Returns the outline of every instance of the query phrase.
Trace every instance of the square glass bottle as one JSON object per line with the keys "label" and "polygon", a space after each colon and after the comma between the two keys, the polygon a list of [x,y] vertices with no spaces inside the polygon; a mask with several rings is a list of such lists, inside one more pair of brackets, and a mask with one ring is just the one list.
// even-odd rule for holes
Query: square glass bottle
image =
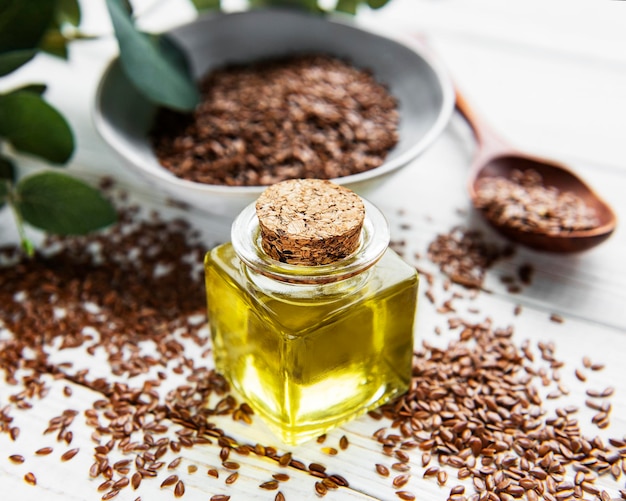
{"label": "square glass bottle", "polygon": [[[409,389],[413,348],[413,330],[418,284],[417,272],[388,247],[389,231],[385,218],[377,209],[348,190],[326,181],[312,180],[285,181],[267,190],[256,204],[245,209],[233,223],[232,241],[208,252],[205,259],[208,312],[216,367],[286,444],[299,444],[390,400]],[[267,213],[269,195],[271,210],[281,212],[273,219]],[[359,222],[358,210],[361,206],[365,215]]]}

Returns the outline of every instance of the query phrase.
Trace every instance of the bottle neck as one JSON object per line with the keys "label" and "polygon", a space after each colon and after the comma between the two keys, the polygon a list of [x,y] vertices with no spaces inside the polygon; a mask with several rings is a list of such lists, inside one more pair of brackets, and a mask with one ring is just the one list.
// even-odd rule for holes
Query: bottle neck
{"label": "bottle neck", "polygon": [[287,283],[306,285],[317,285],[338,282],[360,274],[370,268],[381,258],[388,246],[390,238],[389,226],[383,214],[373,205],[364,200],[366,213],[359,245],[355,252],[344,258],[329,264],[313,266],[286,264],[276,260],[268,256],[262,248],[259,224],[254,204],[250,205],[243,210],[233,223],[231,231],[231,239],[234,250],[243,263],[249,267],[253,272],[274,280]]}

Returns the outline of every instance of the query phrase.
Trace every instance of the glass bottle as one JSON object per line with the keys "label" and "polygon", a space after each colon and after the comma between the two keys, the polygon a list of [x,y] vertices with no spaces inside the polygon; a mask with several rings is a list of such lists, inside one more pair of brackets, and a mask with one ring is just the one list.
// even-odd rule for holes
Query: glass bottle
{"label": "glass bottle", "polygon": [[[314,180],[291,180],[269,187],[256,203],[243,210],[233,223],[230,243],[221,245],[206,253],[205,264],[208,311],[216,367],[286,444],[301,443],[384,403],[406,391],[410,382],[418,279],[417,272],[388,247],[389,233],[387,222],[379,210],[347,189],[326,181]],[[278,190],[285,196],[274,204],[279,213],[274,233],[265,224],[270,219],[260,206],[266,194]],[[352,209],[341,206],[345,194],[363,207],[365,216],[359,222]],[[296,232],[304,224],[312,234],[312,240]],[[326,228],[316,227],[320,220],[325,220]]]}

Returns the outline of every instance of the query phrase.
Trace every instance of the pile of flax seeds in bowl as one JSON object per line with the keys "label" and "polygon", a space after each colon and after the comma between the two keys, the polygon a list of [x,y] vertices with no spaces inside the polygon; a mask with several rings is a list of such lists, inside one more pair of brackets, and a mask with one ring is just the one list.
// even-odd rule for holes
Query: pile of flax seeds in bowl
{"label": "pile of flax seeds in bowl", "polygon": [[200,83],[202,101],[190,116],[163,109],[157,115],[151,137],[153,147],[161,165],[178,177],[198,183],[233,186],[249,186],[270,185],[287,179],[310,178],[328,179],[348,176],[373,169],[383,164],[388,153],[399,141],[399,115],[397,101],[371,72],[357,68],[340,59],[322,54],[300,54],[248,64],[222,67],[209,72]]}
{"label": "pile of flax seeds in bowl", "polygon": [[[308,461],[274,444],[247,443],[228,430],[257,426],[251,407],[231,395],[226,380],[210,368],[210,337],[206,327],[202,263],[204,249],[196,230],[183,220],[170,220],[125,207],[117,227],[84,238],[49,238],[33,259],[24,259],[16,247],[2,247],[3,268],[0,277],[0,371],[5,389],[0,404],[0,430],[20,447],[23,413],[36,412],[37,402],[47,398],[51,383],[62,385],[68,408],[50,420],[42,434],[42,446],[29,454],[53,459],[52,448],[60,449],[62,463],[88,479],[94,491],[80,494],[91,499],[140,498],[149,482],[171,491],[173,498],[184,498],[191,475],[202,475],[203,490],[214,501],[242,499],[233,486],[246,471],[244,456],[264,458],[269,473],[257,486],[267,499],[284,501],[291,477],[307,473],[313,495],[340,499],[343,490],[374,474],[380,491],[367,493],[379,499],[418,500],[417,484],[426,481],[440,486],[441,500],[505,500],[626,499],[626,490],[620,488],[626,466],[626,438],[587,437],[576,419],[579,402],[567,402],[568,389],[560,382],[559,372],[565,368],[553,343],[520,342],[512,327],[498,327],[489,318],[479,321],[464,320],[455,310],[453,300],[437,301],[432,288],[441,280],[454,298],[477,296],[490,266],[511,253],[485,240],[480,233],[458,227],[432,241],[426,258],[419,258],[424,294],[448,323],[450,342],[444,349],[423,341],[414,353],[412,382],[407,394],[362,418],[381,425],[370,438],[381,450],[361,477],[352,479],[338,467]],[[588,389],[585,405],[596,410],[592,423],[600,429],[610,426],[612,388]],[[108,376],[97,375],[64,360],[66,351],[107,360]],[[38,471],[45,463],[31,461],[24,453],[0,458],[25,469],[24,481],[38,489]],[[334,446],[324,435],[314,444],[328,457],[350,453],[349,433]],[[98,395],[91,406],[79,412],[74,406],[77,384]],[[74,436],[78,420],[91,430],[89,450],[78,450]],[[603,369],[603,365],[585,358],[576,373],[582,384],[589,373]],[[187,451],[201,447],[210,467],[200,468]],[[612,494],[600,488],[595,481],[602,475],[615,480]],[[565,401],[554,413],[546,410],[546,398]],[[523,284],[533,274],[526,266],[518,278]],[[421,268],[426,264],[443,270],[433,274]],[[76,456],[91,458],[78,466]],[[50,447],[48,437],[53,436],[57,446]]]}

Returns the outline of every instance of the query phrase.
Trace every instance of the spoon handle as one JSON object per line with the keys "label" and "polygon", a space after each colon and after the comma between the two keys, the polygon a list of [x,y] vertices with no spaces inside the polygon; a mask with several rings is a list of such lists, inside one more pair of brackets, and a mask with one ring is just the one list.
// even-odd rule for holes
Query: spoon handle
{"label": "spoon handle", "polygon": [[459,89],[458,86],[454,85],[456,104],[457,109],[465,119],[471,127],[478,143],[481,157],[494,156],[511,150],[511,147],[495,133],[491,127],[475,112]]}

